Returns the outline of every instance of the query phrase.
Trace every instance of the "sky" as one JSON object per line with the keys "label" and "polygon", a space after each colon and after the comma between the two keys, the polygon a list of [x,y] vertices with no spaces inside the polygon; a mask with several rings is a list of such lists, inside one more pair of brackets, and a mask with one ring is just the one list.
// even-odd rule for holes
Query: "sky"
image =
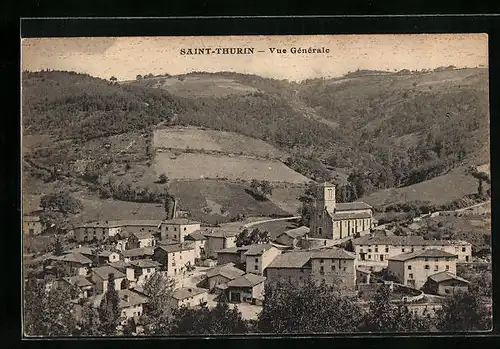
{"label": "sky", "polygon": [[[133,80],[138,74],[143,75],[151,73],[155,75],[167,73],[171,75],[183,74],[195,71],[215,72],[226,71],[258,75],[264,77],[296,81],[320,77],[337,77],[358,69],[379,70],[387,71],[432,69],[442,66],[454,65],[458,68],[469,67],[488,66],[488,38],[486,34],[419,34],[415,35],[338,35],[304,36],[230,36],[208,37],[134,37],[84,38],[50,38],[22,39],[22,70],[38,71],[44,69],[73,71],[103,78],[114,76],[119,80]],[[180,55],[181,48],[254,47],[256,52],[252,55]],[[331,51],[326,54],[292,54],[288,52],[292,47],[309,48],[327,48]],[[273,54],[268,50],[272,47],[288,49],[286,54]]]}

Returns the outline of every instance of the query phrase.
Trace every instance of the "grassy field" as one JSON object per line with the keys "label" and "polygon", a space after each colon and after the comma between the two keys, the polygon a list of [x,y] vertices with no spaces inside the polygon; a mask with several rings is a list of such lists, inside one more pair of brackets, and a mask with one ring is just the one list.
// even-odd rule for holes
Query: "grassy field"
{"label": "grassy field", "polygon": [[[410,186],[399,188],[393,188],[376,192],[362,198],[362,201],[374,206],[385,206],[390,204],[407,202],[412,201],[428,201],[432,204],[439,205],[462,197],[469,194],[477,193],[478,181],[472,176],[466,173],[466,169],[464,167],[455,169],[444,175]],[[484,184],[486,190],[488,185]]]}
{"label": "grassy field", "polygon": [[245,155],[258,157],[281,158],[286,156],[283,152],[270,145],[264,141],[248,137],[232,132],[227,132],[212,130],[205,130],[191,127],[185,128],[175,127],[177,128],[169,128],[159,129],[154,131],[153,144],[155,148],[166,148],[184,150],[188,149],[193,150],[199,150],[219,152],[228,154]]}
{"label": "grassy field", "polygon": [[254,199],[246,190],[248,186],[244,184],[233,183],[225,181],[205,180],[191,180],[189,181],[172,181],[169,185],[169,189],[172,194],[179,198],[181,209],[186,208],[190,210],[193,218],[200,219],[206,222],[212,223],[219,222],[226,222],[238,214],[244,214],[247,216],[268,216],[274,214],[285,214],[289,213],[281,209],[274,203],[270,200],[260,201]]}
{"label": "grassy field", "polygon": [[271,182],[304,183],[309,181],[306,177],[294,171],[279,161],[256,159],[237,156],[216,155],[192,153],[183,153],[172,151],[157,152],[153,167],[156,174],[165,173],[169,178],[176,179],[207,179],[225,178],[235,181],[240,179],[247,180],[257,179],[258,180],[267,180]]}
{"label": "grassy field", "polygon": [[199,75],[192,75],[184,77],[157,77],[143,80],[139,82],[132,82],[142,84],[146,86],[165,90],[174,95],[184,97],[220,97],[237,94],[247,94],[259,91],[256,88],[240,83],[234,79],[227,77],[217,77],[201,74]]}

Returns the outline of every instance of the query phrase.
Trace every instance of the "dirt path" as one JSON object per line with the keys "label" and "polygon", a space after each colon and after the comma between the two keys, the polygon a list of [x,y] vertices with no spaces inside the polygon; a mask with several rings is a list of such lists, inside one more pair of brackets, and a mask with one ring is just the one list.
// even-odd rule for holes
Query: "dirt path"
{"label": "dirt path", "polygon": [[279,221],[294,220],[299,219],[302,217],[300,216],[292,216],[294,217],[289,217],[273,219],[269,219],[263,220],[247,223],[243,225],[243,228],[247,228],[251,227],[255,225],[271,222]]}

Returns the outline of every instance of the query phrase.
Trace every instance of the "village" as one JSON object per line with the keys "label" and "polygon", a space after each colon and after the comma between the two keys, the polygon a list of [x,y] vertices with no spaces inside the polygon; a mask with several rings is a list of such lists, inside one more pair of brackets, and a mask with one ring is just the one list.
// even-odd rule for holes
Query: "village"
{"label": "village", "polygon": [[[141,320],[148,297],[144,285],[158,272],[174,284],[169,302],[172,309],[199,307],[202,303],[213,309],[222,295],[232,307],[237,306],[245,320],[257,320],[265,299],[265,284],[285,280],[291,287],[304,285],[308,280],[336,287],[343,296],[355,298],[360,306],[366,308],[380,284],[390,287],[393,302],[406,304],[409,310],[417,314],[433,314],[441,308],[441,304],[446,297],[469,288],[472,282],[457,275],[457,266],[484,263],[472,256],[471,242],[454,240],[430,240],[417,235],[398,236],[392,233],[390,224],[378,224],[371,206],[363,202],[336,203],[334,184],[322,183],[317,186],[315,208],[309,227],[299,225],[300,217],[267,218],[266,221],[287,221],[296,227],[278,232],[272,238],[264,232],[251,228],[260,221],[249,224],[236,222],[207,227],[198,221],[184,217],[174,207],[166,219],[140,220],[93,221],[71,227],[66,234],[77,246],[46,255],[42,263],[42,281],[47,289],[68,287],[74,291],[73,312],[77,319],[85,303],[98,309],[111,282],[119,297],[120,325],[125,326],[132,318],[140,332]],[[25,235],[39,235],[44,229],[37,215],[28,214],[23,217],[23,228]],[[419,218],[415,218],[413,225],[418,225]]]}

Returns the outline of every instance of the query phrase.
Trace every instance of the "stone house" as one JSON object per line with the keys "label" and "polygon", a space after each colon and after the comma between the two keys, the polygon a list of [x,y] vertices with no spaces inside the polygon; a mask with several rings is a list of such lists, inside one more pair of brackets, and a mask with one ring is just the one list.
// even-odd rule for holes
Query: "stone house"
{"label": "stone house", "polygon": [[47,262],[48,264],[46,268],[49,270],[53,268],[55,264],[62,266],[65,270],[66,274],[73,276],[78,275],[87,276],[91,269],[92,264],[92,260],[83,255],[79,253],[75,252],[76,253],[67,253],[60,256],[54,256],[48,259]]}
{"label": "stone house", "polygon": [[419,289],[426,283],[429,276],[442,272],[448,272],[452,274],[456,274],[456,268],[457,256],[441,250],[435,249],[427,249],[414,252],[409,252],[390,257],[388,261],[388,272],[396,278],[398,282],[404,285]]}
{"label": "stone house", "polygon": [[152,258],[162,266],[162,270],[165,271],[167,276],[173,276],[184,273],[189,266],[194,266],[195,262],[195,251],[194,244],[187,242],[171,245],[157,245],[154,251]]}
{"label": "stone house", "polygon": [[41,234],[43,230],[43,226],[41,222],[40,217],[37,215],[24,215],[23,218],[23,233],[30,236],[36,236]]}
{"label": "stone house", "polygon": [[192,307],[197,306],[207,301],[208,295],[208,291],[207,289],[192,287],[185,287],[174,290],[171,299],[171,306],[174,308],[179,308],[183,306],[188,307]]}
{"label": "stone house", "polygon": [[154,247],[156,244],[156,240],[153,235],[152,232],[142,231],[144,232],[134,232],[129,235],[126,246],[127,249],[131,249],[149,247]]}
{"label": "stone house", "polygon": [[257,300],[264,300],[264,283],[266,279],[264,276],[254,274],[250,273],[247,273],[232,280],[227,283],[227,290],[229,301],[238,303],[243,302],[251,303],[255,304]]}
{"label": "stone house", "polygon": [[96,294],[104,293],[107,291],[109,279],[111,274],[114,276],[115,290],[118,291],[122,289],[122,284],[127,276],[118,270],[108,265],[92,269],[92,281],[95,285],[95,290]]}
{"label": "stone house", "polygon": [[216,251],[234,247],[236,247],[236,236],[240,233],[237,231],[227,231],[220,229],[209,229],[202,232],[203,235],[207,238],[206,242],[205,247],[206,256],[210,258],[217,258]]}
{"label": "stone house", "polygon": [[161,222],[160,231],[161,240],[166,240],[168,239],[177,241],[181,243],[185,241],[186,236],[196,231],[200,231],[200,222],[193,221],[185,218],[176,218],[168,220]]}
{"label": "stone house", "polygon": [[257,244],[248,246],[248,250],[244,252],[246,267],[246,272],[255,274],[259,275],[263,275],[265,269],[281,252],[280,250],[270,244]]}
{"label": "stone house", "polygon": [[236,268],[233,263],[229,263],[224,265],[219,265],[207,271],[206,273],[208,288],[211,291],[215,291],[216,287],[219,290],[225,290],[227,287],[227,283],[246,273],[243,270]]}
{"label": "stone house", "polygon": [[143,286],[146,282],[153,274],[159,270],[161,265],[157,262],[152,260],[146,259],[140,260],[134,260],[129,262],[126,271],[127,280],[130,282],[131,287]]}
{"label": "stone house", "polygon": [[205,257],[205,247],[207,239],[201,232],[200,230],[197,230],[185,236],[184,240],[187,241],[191,242],[194,244],[195,252],[195,258],[197,259],[201,259]]}
{"label": "stone house", "polygon": [[151,259],[153,256],[155,247],[142,247],[144,248],[139,248],[122,251],[122,254],[125,262],[129,262],[134,260],[145,259]]}
{"label": "stone house", "polygon": [[279,244],[292,247],[296,247],[298,242],[305,236],[310,233],[310,228],[305,226],[304,226],[299,227],[294,229],[288,230],[278,235],[275,240]]}
{"label": "stone house", "polygon": [[453,294],[459,291],[463,292],[468,291],[469,281],[449,272],[444,271],[432,275],[428,277],[427,283],[423,287],[426,291],[428,293],[444,296]]}

